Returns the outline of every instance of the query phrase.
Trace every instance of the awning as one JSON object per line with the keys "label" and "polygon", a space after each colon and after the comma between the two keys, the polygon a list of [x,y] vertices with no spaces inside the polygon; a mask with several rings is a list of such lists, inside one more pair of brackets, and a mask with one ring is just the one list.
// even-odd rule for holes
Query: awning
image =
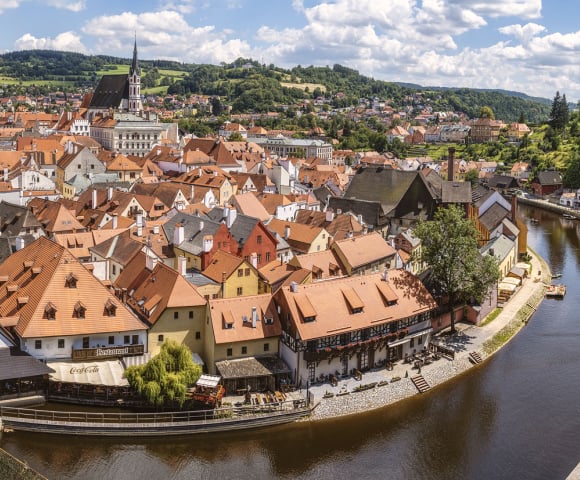
{"label": "awning", "polygon": [[388,347],[391,347],[403,344],[410,340],[411,339],[420,336],[433,332],[433,328],[429,327],[429,328],[408,334],[403,338],[399,340],[397,340],[393,342],[388,342]]}
{"label": "awning", "polygon": [[50,381],[55,382],[72,383],[92,385],[113,386],[129,386],[128,382],[124,375],[124,367],[120,360],[109,360],[107,361],[83,362],[47,362],[47,365],[55,371],[55,373],[50,374]]}
{"label": "awning", "polygon": [[502,291],[513,292],[516,290],[516,285],[514,285],[510,283],[504,282],[502,282],[498,284],[498,291]]}
{"label": "awning", "polygon": [[199,354],[195,352],[192,352],[192,359],[195,364],[202,366],[206,365],[205,364],[203,360]]}
{"label": "awning", "polygon": [[220,376],[212,375],[201,375],[197,382],[196,381],[196,385],[204,387],[215,388],[219,383],[221,379],[221,377]]}

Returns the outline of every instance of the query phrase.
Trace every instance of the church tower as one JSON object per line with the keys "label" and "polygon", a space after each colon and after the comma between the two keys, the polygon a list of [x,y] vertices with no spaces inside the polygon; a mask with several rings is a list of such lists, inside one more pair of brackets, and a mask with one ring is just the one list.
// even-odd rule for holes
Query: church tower
{"label": "church tower", "polygon": [[141,85],[140,80],[141,71],[138,63],[136,37],[135,40],[132,63],[129,74],[129,103],[128,108],[129,112],[136,113],[141,112],[143,109],[140,90]]}

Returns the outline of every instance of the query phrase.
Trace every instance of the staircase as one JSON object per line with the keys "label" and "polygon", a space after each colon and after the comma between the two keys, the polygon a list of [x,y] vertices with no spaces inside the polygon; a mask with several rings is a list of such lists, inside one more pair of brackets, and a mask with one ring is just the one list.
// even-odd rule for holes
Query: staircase
{"label": "staircase", "polygon": [[474,351],[469,353],[469,358],[472,363],[476,364],[480,364],[483,360],[479,353]]}
{"label": "staircase", "polygon": [[429,384],[427,382],[422,375],[416,375],[412,377],[411,378],[411,379],[416,388],[418,389],[419,393],[423,393],[430,389],[431,388]]}

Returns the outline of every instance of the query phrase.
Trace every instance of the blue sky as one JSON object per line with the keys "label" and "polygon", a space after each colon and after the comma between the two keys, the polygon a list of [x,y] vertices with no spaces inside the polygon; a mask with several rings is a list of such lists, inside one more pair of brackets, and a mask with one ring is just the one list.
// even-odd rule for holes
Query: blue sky
{"label": "blue sky", "polygon": [[378,79],[433,85],[509,89],[552,99],[557,90],[575,103],[580,96],[580,0],[192,0],[0,0],[0,52],[36,48],[53,49],[131,57],[135,32],[138,40],[139,56],[143,59],[170,59],[193,63],[212,63],[229,62],[241,56],[280,66],[343,64]]}

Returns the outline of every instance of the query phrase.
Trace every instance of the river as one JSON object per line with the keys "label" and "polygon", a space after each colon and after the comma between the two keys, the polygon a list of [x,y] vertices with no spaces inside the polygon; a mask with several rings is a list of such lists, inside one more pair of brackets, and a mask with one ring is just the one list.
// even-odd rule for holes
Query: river
{"label": "river", "polygon": [[321,422],[306,422],[261,430],[179,438],[139,439],[104,439],[5,432],[0,438],[0,446],[51,479],[145,479],[149,480],[211,478],[234,479],[384,478],[395,479],[563,479],[580,461],[580,383],[577,379],[580,368],[580,235],[580,221],[565,220],[552,213],[521,206],[521,215],[527,219],[534,217],[541,221],[537,224],[529,223],[528,244],[549,263],[553,272],[563,273],[561,281],[569,286],[565,300],[545,300],[525,328],[489,361],[447,384],[398,404],[364,414]]}

